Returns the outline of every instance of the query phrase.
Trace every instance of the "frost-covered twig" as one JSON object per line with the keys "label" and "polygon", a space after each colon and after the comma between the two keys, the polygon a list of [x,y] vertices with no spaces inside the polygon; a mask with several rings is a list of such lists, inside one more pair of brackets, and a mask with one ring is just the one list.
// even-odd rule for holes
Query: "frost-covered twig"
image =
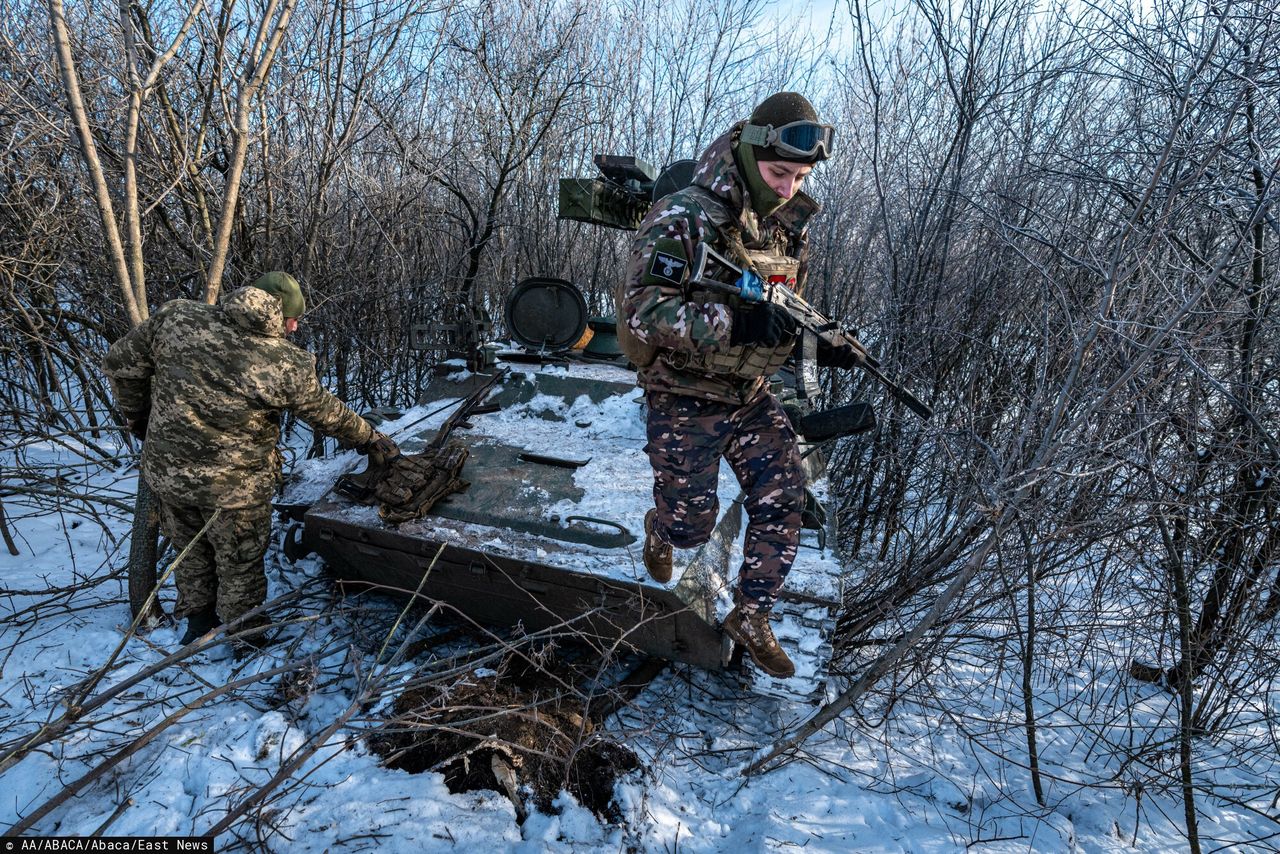
{"label": "frost-covered twig", "polygon": [[744,776],[752,776],[766,770],[772,761],[802,743],[840,715],[860,699],[871,686],[884,675],[934,626],[979,570],[999,541],[1004,526],[1012,521],[1014,514],[1007,508],[999,522],[995,524],[983,542],[968,559],[964,569],[938,597],[929,612],[896,644],[877,658],[857,680],[834,701],[824,705],[808,721],[792,734],[781,740],[747,765],[742,772]]}
{"label": "frost-covered twig", "polygon": [[[86,715],[102,707],[125,692],[179,662],[204,651],[224,641],[231,641],[259,633],[261,627],[253,626],[239,631],[235,630],[263,612],[300,596],[302,589],[288,593],[250,611],[226,626],[220,627],[92,697],[85,697],[81,686],[77,686],[77,694],[83,698],[56,719],[41,726],[36,732],[7,743],[0,754],[0,774],[7,770],[35,749],[69,734],[73,726]],[[101,670],[95,672],[96,680],[100,678]]]}
{"label": "frost-covered twig", "polygon": [[212,700],[250,685],[309,666],[310,659],[292,661],[272,669],[226,683],[207,692],[166,717],[159,723],[83,775],[67,785],[55,795],[8,829],[8,835],[19,835],[29,830],[39,821],[119,764],[135,754],[170,727],[180,721],[188,714]]}

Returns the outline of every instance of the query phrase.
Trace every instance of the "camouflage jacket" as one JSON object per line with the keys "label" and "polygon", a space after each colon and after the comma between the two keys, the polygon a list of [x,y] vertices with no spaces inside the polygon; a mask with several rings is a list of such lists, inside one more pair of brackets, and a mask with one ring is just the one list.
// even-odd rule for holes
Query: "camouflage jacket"
{"label": "camouflage jacket", "polygon": [[[808,219],[819,209],[817,203],[801,192],[762,222],[752,209],[732,151],[741,124],[712,143],[702,155],[695,170],[693,186],[678,191],[658,201],[643,222],[632,245],[621,320],[635,337],[658,348],[659,358],[638,372],[638,383],[647,390],[672,392],[736,404],[743,404],[757,394],[768,376],[785,360],[791,344],[765,351],[730,344],[737,298],[688,288],[691,260],[699,241],[706,241],[724,255],[798,291],[803,288]],[[790,263],[789,273],[771,277],[766,268],[769,257],[784,262]]]}
{"label": "camouflage jacket", "polygon": [[247,286],[230,294],[217,306],[186,300],[172,300],[112,346],[103,364],[122,414],[131,419],[149,414],[142,458],[142,473],[159,496],[178,504],[243,508],[268,501],[281,477],[282,458],[278,450],[281,411],[289,409],[320,432],[355,445],[369,441],[374,429],[318,383],[314,356],[285,340],[280,300],[261,290]]}

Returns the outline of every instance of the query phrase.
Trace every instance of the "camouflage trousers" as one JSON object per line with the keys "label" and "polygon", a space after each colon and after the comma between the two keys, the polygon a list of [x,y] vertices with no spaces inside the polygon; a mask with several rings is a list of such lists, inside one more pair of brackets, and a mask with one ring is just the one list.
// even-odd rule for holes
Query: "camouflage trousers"
{"label": "camouflage trousers", "polygon": [[654,391],[648,394],[647,451],[654,472],[655,530],[659,537],[679,549],[695,548],[709,541],[718,517],[717,487],[720,457],[726,458],[745,494],[745,510],[749,520],[743,548],[744,558],[739,575],[740,598],[745,609],[771,610],[796,557],[804,498],[804,479],[795,431],[774,396],[766,390],[743,406]]}
{"label": "camouflage trousers", "polygon": [[[175,570],[178,599],[173,616],[180,619],[213,605],[222,622],[229,622],[265,602],[267,588],[263,560],[271,535],[271,507],[268,502],[255,506],[223,510],[220,516],[197,542]],[[192,541],[212,515],[215,508],[181,505],[163,496],[160,500],[161,527],[178,553]]]}

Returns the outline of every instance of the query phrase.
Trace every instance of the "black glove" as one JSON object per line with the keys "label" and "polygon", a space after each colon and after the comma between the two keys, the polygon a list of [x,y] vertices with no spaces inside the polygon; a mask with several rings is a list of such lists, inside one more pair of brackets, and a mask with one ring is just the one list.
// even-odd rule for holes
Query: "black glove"
{"label": "black glove", "polygon": [[127,416],[127,428],[131,434],[140,440],[145,440],[150,412],[149,409],[139,413]]}
{"label": "black glove", "polygon": [[833,367],[845,369],[851,369],[865,363],[867,354],[865,350],[852,344],[845,344],[834,347],[819,337],[816,360],[818,365],[822,367]]}
{"label": "black glove", "polygon": [[398,446],[391,438],[379,431],[375,430],[368,442],[356,449],[358,453],[364,455],[375,454],[386,460],[394,459],[400,455],[400,450]]}
{"label": "black glove", "polygon": [[776,347],[795,338],[797,331],[796,321],[781,307],[772,303],[756,303],[735,310],[730,339],[732,345],[753,345],[767,347]]}

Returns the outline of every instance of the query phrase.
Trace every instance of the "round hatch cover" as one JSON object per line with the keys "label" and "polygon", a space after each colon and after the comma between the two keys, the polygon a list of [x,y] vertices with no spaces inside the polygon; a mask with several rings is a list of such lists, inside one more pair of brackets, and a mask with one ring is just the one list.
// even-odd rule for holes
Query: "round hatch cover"
{"label": "round hatch cover", "polygon": [[530,277],[519,282],[508,297],[505,308],[505,320],[512,337],[524,346],[536,349],[560,350],[571,347],[582,337],[587,325],[587,307],[581,291],[570,281],[543,277]]}

